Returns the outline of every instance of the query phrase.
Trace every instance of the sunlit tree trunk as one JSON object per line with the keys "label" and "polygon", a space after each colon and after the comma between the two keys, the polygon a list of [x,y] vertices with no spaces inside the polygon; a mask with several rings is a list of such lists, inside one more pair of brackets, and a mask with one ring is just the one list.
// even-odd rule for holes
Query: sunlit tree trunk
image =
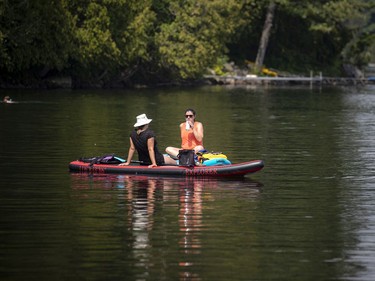
{"label": "sunlit tree trunk", "polygon": [[271,2],[268,7],[266,18],[264,25],[260,42],[256,59],[255,64],[255,71],[258,72],[262,69],[263,64],[266,51],[270,34],[273,22],[273,20],[276,4],[273,2]]}

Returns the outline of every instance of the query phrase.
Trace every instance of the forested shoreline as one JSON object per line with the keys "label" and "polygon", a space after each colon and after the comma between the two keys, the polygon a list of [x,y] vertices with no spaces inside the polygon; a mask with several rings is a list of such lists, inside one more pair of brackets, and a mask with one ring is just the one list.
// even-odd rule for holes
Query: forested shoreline
{"label": "forested shoreline", "polygon": [[65,84],[73,88],[109,88],[196,83],[207,73],[220,75],[225,74],[226,66],[231,62],[247,73],[259,75],[274,75],[278,73],[292,73],[307,74],[311,71],[322,71],[332,76],[360,76],[364,66],[375,59],[375,3],[369,0],[345,0],[327,1],[305,0],[296,1],[288,0],[242,0],[213,0],[209,1],[187,0],[103,0],[99,1],[77,0],[10,0],[0,2],[0,87],[57,87]]}

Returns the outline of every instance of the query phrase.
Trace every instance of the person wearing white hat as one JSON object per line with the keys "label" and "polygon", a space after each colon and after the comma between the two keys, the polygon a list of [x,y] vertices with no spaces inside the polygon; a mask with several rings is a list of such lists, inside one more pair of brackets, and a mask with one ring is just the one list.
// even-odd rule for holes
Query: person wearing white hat
{"label": "person wearing white hat", "polygon": [[130,137],[130,145],[127,160],[126,162],[119,165],[129,165],[133,157],[135,151],[137,151],[139,160],[143,165],[148,165],[149,169],[150,168],[166,164],[176,165],[176,161],[168,156],[163,156],[159,151],[157,147],[156,134],[148,127],[152,120],[147,118],[146,114],[141,114],[136,117],[136,123],[134,124],[135,130],[131,132]]}

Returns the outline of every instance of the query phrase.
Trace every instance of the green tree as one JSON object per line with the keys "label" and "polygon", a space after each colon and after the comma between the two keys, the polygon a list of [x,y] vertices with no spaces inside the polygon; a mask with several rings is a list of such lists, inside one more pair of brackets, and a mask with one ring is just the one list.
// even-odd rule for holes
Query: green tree
{"label": "green tree", "polygon": [[106,6],[93,2],[80,1],[79,5],[76,4],[74,8],[77,13],[74,15],[75,19],[75,34],[76,51],[72,57],[72,71],[74,74],[75,81],[79,80],[84,81],[100,81],[116,63],[120,56],[120,51],[114,41],[109,28],[110,24],[110,20]]}
{"label": "green tree", "polygon": [[[343,62],[347,60],[343,51],[355,41],[358,34],[362,34],[368,15],[369,8],[373,5],[370,1],[359,0],[351,1],[344,0],[330,1],[318,1],[306,0],[302,1],[280,0],[272,1],[255,1],[247,7],[252,9],[253,13],[249,13],[247,28],[243,28],[235,43],[232,47],[243,52],[230,52],[236,55],[238,59],[248,58],[252,60],[259,51],[258,46],[267,51],[264,58],[266,63],[274,67],[293,71],[306,72],[312,69],[324,70],[337,74],[342,66]],[[273,1],[276,5],[275,14],[272,26],[268,31],[269,40],[267,45],[263,46],[259,41],[263,24],[267,13],[267,9]],[[372,40],[367,37],[366,43],[370,46]],[[348,25],[356,21],[356,25]],[[348,57],[353,58],[347,51]],[[358,50],[364,50],[361,46]]]}
{"label": "green tree", "polygon": [[127,79],[132,73],[141,59],[148,60],[148,45],[151,40],[150,32],[152,31],[155,16],[151,9],[151,1],[145,0],[140,1],[136,0],[130,1],[120,0],[88,1],[80,0],[73,3],[70,8],[75,17],[76,33],[75,31],[77,53],[73,56],[72,71],[74,74],[76,83],[94,83],[95,80],[104,85],[114,81],[122,81]]}
{"label": "green tree", "polygon": [[[257,53],[261,54],[259,61],[275,68],[304,72],[312,69],[329,71],[337,74],[343,63],[359,67],[374,59],[374,3],[369,0],[317,0],[242,0],[215,0],[209,1],[187,0],[44,0],[37,1],[24,0],[2,0],[0,4],[0,72],[2,81],[15,84],[27,81],[38,82],[52,74],[64,73],[72,76],[76,87],[91,85],[105,87],[115,85],[130,85],[136,83],[153,83],[200,78],[207,68],[225,60],[226,56],[239,61],[246,59],[254,60]],[[268,39],[259,44],[266,16],[270,3],[275,3],[274,15],[271,26],[266,33]]]}
{"label": "green tree", "polygon": [[29,77],[43,77],[52,69],[63,69],[67,64],[68,59],[72,51],[72,19],[66,8],[66,0],[45,0],[35,1],[15,0],[13,1],[2,1],[0,5],[0,69],[3,75],[5,74],[15,80],[21,79],[26,75]]}
{"label": "green tree", "polygon": [[169,11],[174,17],[174,21],[165,23],[160,26],[160,32],[157,33],[155,39],[159,52],[160,60],[160,64],[171,72],[175,74],[175,78],[185,79],[200,77],[205,71],[207,67],[215,64],[218,57],[227,51],[226,44],[230,41],[231,35],[234,31],[240,18],[239,15],[243,4],[233,0],[229,1],[218,0],[208,1],[200,1],[196,0],[180,1],[170,1]]}
{"label": "green tree", "polygon": [[374,48],[375,42],[373,34],[374,30],[371,26],[371,16],[374,12],[375,3],[363,0],[354,0],[350,1],[343,0],[339,1],[328,1],[318,7],[314,1],[307,6],[306,13],[310,19],[310,29],[314,32],[325,34],[329,34],[336,42],[339,42],[340,49],[336,53],[337,58],[341,63],[350,65],[357,68],[361,68],[369,62],[371,58],[369,50]]}

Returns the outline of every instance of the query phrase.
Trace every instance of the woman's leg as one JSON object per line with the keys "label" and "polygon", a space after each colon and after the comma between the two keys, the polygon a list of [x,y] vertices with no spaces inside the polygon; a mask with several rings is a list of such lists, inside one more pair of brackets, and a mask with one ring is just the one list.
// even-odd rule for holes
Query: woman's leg
{"label": "woman's leg", "polygon": [[196,153],[202,150],[205,150],[203,146],[199,145],[200,146],[196,146],[194,149],[195,153]]}
{"label": "woman's leg", "polygon": [[173,158],[177,159],[177,155],[179,154],[179,150],[182,148],[171,147],[167,147],[166,150],[167,153]]}
{"label": "woman's leg", "polygon": [[173,159],[168,155],[164,155],[163,154],[164,158],[165,165],[177,165],[177,161]]}

